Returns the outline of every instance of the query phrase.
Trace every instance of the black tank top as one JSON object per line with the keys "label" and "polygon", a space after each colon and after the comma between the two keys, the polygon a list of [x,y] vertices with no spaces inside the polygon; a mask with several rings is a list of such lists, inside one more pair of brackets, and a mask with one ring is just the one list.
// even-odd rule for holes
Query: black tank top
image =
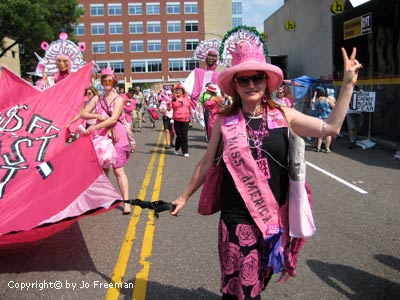
{"label": "black tank top", "polygon": [[[267,159],[270,173],[270,177],[268,180],[269,185],[274,196],[280,206],[284,205],[287,199],[289,183],[288,168],[287,170],[288,160],[288,130],[285,126],[284,128],[268,129],[269,133],[263,140],[263,149],[262,156]],[[225,222],[229,222],[250,224],[254,222],[240,194],[235,185],[234,181],[222,159],[223,177],[223,181],[221,199],[221,217]],[[261,124],[262,118],[258,119],[252,119],[249,124],[253,130],[257,130]],[[257,155],[253,141],[249,140],[250,145],[253,158],[257,160]],[[266,150],[273,158],[273,159],[265,152]]]}

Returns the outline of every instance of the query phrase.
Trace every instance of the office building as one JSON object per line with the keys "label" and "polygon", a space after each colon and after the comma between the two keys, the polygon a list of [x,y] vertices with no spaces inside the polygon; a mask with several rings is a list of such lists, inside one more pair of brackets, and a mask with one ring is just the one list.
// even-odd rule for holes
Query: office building
{"label": "office building", "polygon": [[[207,0],[190,1],[186,0],[164,1],[120,1],[116,0],[106,1],[98,1],[80,0],[80,6],[86,11],[74,30],[78,41],[86,43],[86,51],[84,57],[87,62],[94,61],[102,68],[109,64],[115,71],[119,84],[127,87],[138,84],[157,88],[163,84],[172,84],[185,79],[194,67],[203,67],[204,62],[200,62],[194,59],[193,55],[198,43],[205,39],[214,38],[221,40],[223,36],[232,26],[232,22],[241,22],[241,1]],[[234,18],[231,10],[235,11]]]}

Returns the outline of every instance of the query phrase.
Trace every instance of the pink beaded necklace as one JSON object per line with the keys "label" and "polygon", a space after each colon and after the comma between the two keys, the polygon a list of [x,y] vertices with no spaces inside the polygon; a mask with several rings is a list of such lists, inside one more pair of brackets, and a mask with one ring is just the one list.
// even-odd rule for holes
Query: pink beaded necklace
{"label": "pink beaded necklace", "polygon": [[257,158],[256,162],[259,168],[263,173],[267,179],[271,177],[270,176],[269,169],[267,159],[262,157],[263,148],[262,150],[263,142],[264,138],[270,134],[267,128],[267,111],[265,108],[262,115],[262,120],[259,126],[258,130],[254,130],[249,124],[252,119],[251,117],[246,124],[246,129],[249,140],[253,141],[255,147],[257,152]]}

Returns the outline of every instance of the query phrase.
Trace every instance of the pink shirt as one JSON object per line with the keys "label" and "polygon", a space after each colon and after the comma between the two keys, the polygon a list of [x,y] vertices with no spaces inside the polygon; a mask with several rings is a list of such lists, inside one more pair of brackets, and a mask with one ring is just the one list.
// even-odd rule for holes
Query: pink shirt
{"label": "pink shirt", "polygon": [[190,114],[191,100],[186,97],[184,97],[179,100],[177,99],[172,101],[173,117],[174,121],[185,122],[189,122],[190,120]]}

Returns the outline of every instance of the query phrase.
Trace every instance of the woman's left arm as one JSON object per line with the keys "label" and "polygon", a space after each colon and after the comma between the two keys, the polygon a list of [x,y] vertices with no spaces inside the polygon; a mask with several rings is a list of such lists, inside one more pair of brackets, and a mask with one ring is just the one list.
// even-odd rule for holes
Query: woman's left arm
{"label": "woman's left arm", "polygon": [[316,137],[325,135],[332,136],[338,135],[347,111],[354,87],[357,81],[358,73],[362,66],[356,58],[356,48],[353,48],[350,58],[348,56],[345,49],[341,47],[344,64],[344,73],[343,80],[339,95],[334,107],[326,122],[320,119],[306,115],[296,110],[283,108],[292,129],[300,136],[311,136]]}

